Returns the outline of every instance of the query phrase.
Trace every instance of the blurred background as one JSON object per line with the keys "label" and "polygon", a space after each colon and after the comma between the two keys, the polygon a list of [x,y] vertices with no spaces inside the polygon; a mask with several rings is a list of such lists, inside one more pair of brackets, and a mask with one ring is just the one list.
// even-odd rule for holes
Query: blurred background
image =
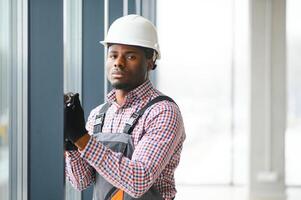
{"label": "blurred background", "polygon": [[0,0],[0,200],[53,199],[84,200],[91,199],[91,187],[83,192],[76,192],[64,179],[62,106],[63,92],[72,91],[80,93],[86,115],[95,107],[103,102],[105,95],[110,89],[104,71],[105,51],[99,41],[103,39],[109,26],[116,18],[129,14],[140,14],[151,20],[157,26],[162,57],[157,63],[159,67],[151,73],[151,80],[157,88],[174,99],[180,107],[183,116],[187,136],[182,153],[180,164],[176,171],[177,196],[175,200],[197,199],[216,200],[297,200],[301,199],[301,140],[301,1],[295,0],[119,0]]}

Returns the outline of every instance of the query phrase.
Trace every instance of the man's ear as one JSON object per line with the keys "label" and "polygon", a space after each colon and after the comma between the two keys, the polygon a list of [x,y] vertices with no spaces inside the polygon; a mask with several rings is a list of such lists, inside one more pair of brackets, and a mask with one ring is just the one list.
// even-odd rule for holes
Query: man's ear
{"label": "man's ear", "polygon": [[147,59],[147,70],[150,71],[153,69],[154,63],[152,59]]}

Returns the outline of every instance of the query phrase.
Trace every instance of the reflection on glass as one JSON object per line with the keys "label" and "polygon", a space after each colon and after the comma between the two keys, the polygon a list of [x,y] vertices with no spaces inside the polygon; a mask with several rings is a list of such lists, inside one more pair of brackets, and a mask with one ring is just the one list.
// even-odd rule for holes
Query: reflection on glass
{"label": "reflection on glass", "polygon": [[8,200],[8,194],[9,188],[8,190],[9,176],[9,145],[8,136],[9,114],[9,106],[8,102],[9,92],[9,85],[10,49],[10,4],[10,0],[4,0],[0,2],[0,200]]}
{"label": "reflection on glass", "polygon": [[300,157],[301,147],[300,143],[301,139],[301,81],[301,58],[300,54],[301,50],[301,26],[300,22],[301,14],[300,12],[301,8],[301,1],[297,0],[288,0],[287,3],[287,81],[288,85],[287,87],[288,93],[287,100],[288,106],[287,121],[286,144],[285,143],[286,151],[286,185],[301,185],[301,162]]}
{"label": "reflection on glass", "polygon": [[157,20],[162,57],[159,63],[157,80],[159,89],[176,100],[181,109],[184,120],[187,137],[184,145],[180,164],[176,174],[177,184],[186,185],[213,184],[229,184],[235,182],[245,182],[247,149],[246,140],[246,125],[247,107],[246,64],[246,60],[234,59],[234,43],[239,42],[235,47],[245,48],[246,38],[234,38],[233,0],[192,1],[175,0],[170,4],[163,1],[158,1],[158,15]]}

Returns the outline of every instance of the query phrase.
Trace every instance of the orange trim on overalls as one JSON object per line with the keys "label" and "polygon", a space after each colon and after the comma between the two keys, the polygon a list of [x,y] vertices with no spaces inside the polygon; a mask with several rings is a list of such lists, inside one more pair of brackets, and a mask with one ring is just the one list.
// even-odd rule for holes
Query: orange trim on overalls
{"label": "orange trim on overalls", "polygon": [[124,195],[124,191],[123,191],[119,189],[118,190],[112,197],[111,200],[123,200]]}

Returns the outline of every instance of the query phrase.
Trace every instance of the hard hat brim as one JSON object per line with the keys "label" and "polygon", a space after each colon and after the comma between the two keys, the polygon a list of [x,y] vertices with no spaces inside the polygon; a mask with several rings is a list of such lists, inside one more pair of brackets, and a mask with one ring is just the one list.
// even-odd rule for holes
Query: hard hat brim
{"label": "hard hat brim", "polygon": [[154,49],[151,45],[147,46],[148,45],[141,45],[141,43],[139,44],[140,43],[135,44],[135,42],[127,42],[129,43],[122,41],[109,41],[103,40],[98,42],[100,43],[106,47],[107,47],[108,44],[120,44],[132,46],[136,46],[148,48],[153,49],[155,50],[157,54],[157,58],[155,59],[159,60],[161,58],[161,54],[159,50],[158,49]]}

